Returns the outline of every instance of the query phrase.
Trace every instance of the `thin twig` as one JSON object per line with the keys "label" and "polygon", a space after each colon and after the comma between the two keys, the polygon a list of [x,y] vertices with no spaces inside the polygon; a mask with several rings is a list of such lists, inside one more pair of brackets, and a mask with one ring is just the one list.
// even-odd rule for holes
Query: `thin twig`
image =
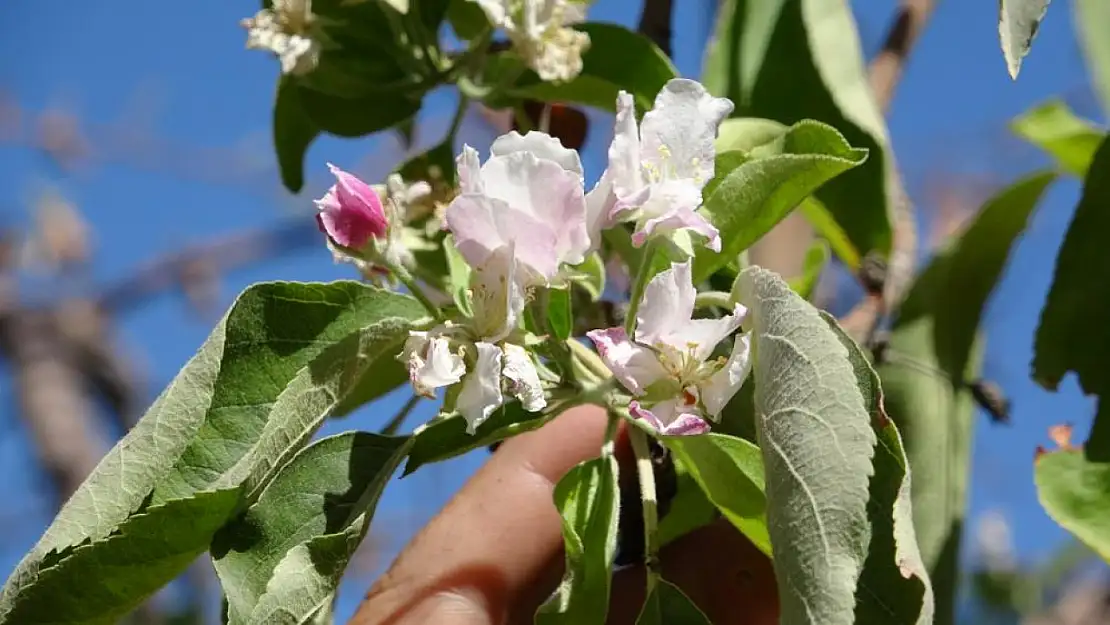
{"label": "thin twig", "polygon": [[888,32],[883,47],[869,65],[869,80],[878,106],[884,113],[888,110],[898,83],[900,79],[910,51],[917,40],[935,7],[935,0],[903,0]]}
{"label": "thin twig", "polygon": [[673,0],[645,0],[637,30],[655,43],[668,57],[672,56],[672,24]]}

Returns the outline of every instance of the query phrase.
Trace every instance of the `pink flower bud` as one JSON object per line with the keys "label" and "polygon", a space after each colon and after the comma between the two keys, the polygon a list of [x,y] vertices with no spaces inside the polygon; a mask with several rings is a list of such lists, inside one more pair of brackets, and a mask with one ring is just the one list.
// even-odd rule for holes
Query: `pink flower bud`
{"label": "pink flower bud", "polygon": [[315,201],[316,205],[320,211],[317,216],[319,228],[338,244],[348,248],[359,249],[366,245],[371,238],[380,238],[386,235],[388,224],[380,197],[370,186],[355,176],[329,163],[328,167],[337,179],[337,183],[330,188],[323,198]]}

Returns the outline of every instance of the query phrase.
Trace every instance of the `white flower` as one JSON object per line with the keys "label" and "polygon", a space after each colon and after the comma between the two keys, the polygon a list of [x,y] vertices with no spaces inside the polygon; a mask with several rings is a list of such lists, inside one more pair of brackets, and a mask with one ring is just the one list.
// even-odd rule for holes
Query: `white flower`
{"label": "white flower", "polygon": [[472,267],[481,267],[495,252],[514,245],[521,284],[527,286],[548,285],[558,273],[561,265],[582,263],[591,247],[590,234],[587,228],[582,169],[578,154],[564,147],[554,138],[544,133],[530,132],[525,136],[512,132],[496,140],[491,147],[491,156],[484,165],[479,165],[478,153],[467,145],[457,160],[461,192],[446,209],[446,220],[460,253]]}
{"label": "white flower", "polygon": [[728,99],[712,97],[696,80],[671,79],[657,96],[652,110],[644,115],[641,125],[637,129],[632,95],[622,91],[618,96],[614,138],[609,149],[609,166],[606,172],[612,191],[599,184],[590,194],[589,202],[608,207],[609,214],[604,219],[637,222],[632,242],[639,247],[651,236],[664,236],[681,229],[688,229],[706,238],[708,247],[715,251],[721,250],[718,231],[696,211],[702,201],[702,189],[713,176],[715,155],[714,142],[719,124],[734,108]]}
{"label": "white flower", "polygon": [[454,384],[460,381],[465,373],[465,367],[462,357],[451,350],[450,341],[441,328],[433,332],[411,331],[402,352],[401,360],[408,365],[409,376],[415,392],[419,395],[432,398],[436,389]]}
{"label": "white flower", "polygon": [[375,188],[384,198],[384,209],[388,225],[386,237],[375,241],[378,253],[389,265],[410,268],[416,263],[411,250],[407,226],[413,206],[432,193],[428,182],[418,181],[407,185],[398,173],[388,175],[384,189]]}
{"label": "white flower", "polygon": [[685,262],[659,273],[647,285],[638,313],[634,341],[630,339],[623,328],[593,330],[587,334],[618,381],[639,399],[629,406],[633,415],[645,419],[666,434],[702,433],[708,429],[703,417],[718,418],[722,409],[741,387],[751,368],[749,336],[737,336],[729,359],[710,359],[715,347],[738,329],[747,311],[738,303],[731,314],[718,319],[693,319],[696,293],[692,283],[690,262]]}
{"label": "white flower", "polygon": [[492,24],[504,29],[527,64],[545,81],[569,81],[582,71],[582,55],[590,43],[588,35],[566,26],[583,21],[587,11],[587,5],[566,0],[473,0],[483,9]]}
{"label": "white flower", "polygon": [[279,57],[283,74],[303,75],[315,69],[319,61],[321,46],[319,38],[314,31],[315,16],[311,9],[311,0],[274,0],[271,9],[262,9],[253,17],[242,20],[241,25],[248,29],[247,48],[269,50]]}

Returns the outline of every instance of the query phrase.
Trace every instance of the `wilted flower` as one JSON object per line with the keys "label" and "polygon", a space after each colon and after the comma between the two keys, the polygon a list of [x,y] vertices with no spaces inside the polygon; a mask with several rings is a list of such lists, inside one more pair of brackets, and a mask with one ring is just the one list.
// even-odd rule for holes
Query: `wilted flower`
{"label": "wilted flower", "polygon": [[269,50],[279,57],[283,74],[303,75],[313,70],[318,65],[321,48],[320,38],[315,28],[316,17],[311,11],[311,0],[273,0],[272,8],[261,10],[253,17],[242,20],[241,25],[248,29],[247,48]]}
{"label": "wilted flower", "polygon": [[545,81],[567,81],[577,76],[582,70],[582,55],[590,43],[588,35],[568,27],[566,25],[584,21],[588,5],[567,0],[473,0],[483,9],[491,23],[504,29],[527,64]]}
{"label": "wilted flower", "polygon": [[317,220],[320,227],[331,239],[343,247],[359,250],[363,248],[373,239],[385,236],[389,226],[380,196],[372,187],[353,175],[329,163],[328,166],[337,181],[321,199],[314,201],[318,209]]}
{"label": "wilted flower", "polygon": [[601,357],[619,382],[638,398],[629,405],[633,415],[646,420],[665,434],[697,434],[709,430],[704,417],[716,419],[724,407],[742,385],[750,370],[750,337],[743,335],[736,336],[730,358],[710,358],[716,346],[739,328],[747,310],[738,303],[731,314],[718,319],[693,319],[696,291],[692,283],[690,262],[685,262],[659,273],[648,283],[638,312],[634,340],[621,327],[592,331],[586,334],[594,343]]}
{"label": "wilted flower", "polygon": [[609,167],[598,186],[590,193],[590,203],[608,204],[608,220],[636,221],[633,243],[640,247],[650,236],[662,236],[680,229],[688,229],[705,237],[709,248],[715,251],[721,250],[718,231],[696,211],[702,201],[702,189],[713,176],[715,155],[714,142],[719,124],[734,108],[728,99],[712,97],[696,80],[671,79],[656,97],[654,108],[645,114],[637,129],[632,95],[622,91],[618,96],[615,135],[609,150]]}
{"label": "wilted flower", "polygon": [[446,210],[446,223],[454,236],[460,253],[473,268],[481,267],[498,251],[513,246],[519,278],[524,286],[547,285],[556,276],[562,264],[578,264],[584,261],[591,244],[586,218],[586,207],[583,191],[583,172],[578,153],[563,147],[558,140],[544,133],[533,132],[523,135],[512,132],[497,139],[491,147],[491,157],[481,166],[476,150],[465,145],[458,161],[460,192]]}

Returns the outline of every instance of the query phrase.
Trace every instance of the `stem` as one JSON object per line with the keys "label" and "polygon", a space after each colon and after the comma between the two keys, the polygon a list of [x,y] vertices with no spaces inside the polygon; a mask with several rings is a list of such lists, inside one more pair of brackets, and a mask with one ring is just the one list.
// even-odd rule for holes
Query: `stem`
{"label": "stem", "polygon": [[386,436],[390,436],[394,435],[404,422],[415,407],[423,397],[414,394],[406,402],[392,419],[381,429],[379,433]]}
{"label": "stem", "polygon": [[451,144],[453,150],[454,141],[467,112],[470,99],[468,96],[460,91],[459,96],[459,101],[455,113],[453,117],[445,140]]}
{"label": "stem", "polygon": [[594,352],[573,338],[571,338],[566,341],[569,350],[580,364],[588,371],[599,379],[604,380],[612,377],[612,374],[607,367]]}
{"label": "stem", "polygon": [[658,508],[653,466],[646,433],[637,426],[627,428],[635,457],[641,491],[644,528],[644,549],[647,574],[646,596],[650,596],[656,585],[660,575],[658,555],[659,547],[658,532]]}
{"label": "stem", "polygon": [[409,291],[411,295],[417,299],[428,311],[435,319],[442,320],[442,314],[439,308],[429,297],[415,280],[409,271],[400,265],[386,265],[386,267]]}
{"label": "stem", "polygon": [[615,448],[615,440],[619,425],[621,420],[620,415],[610,409],[607,414],[608,419],[601,453],[603,457],[608,457],[613,455]]}
{"label": "stem", "polygon": [[651,269],[656,249],[655,241],[649,241],[643,249],[636,277],[632,284],[629,305],[625,320],[625,329],[630,338],[634,335],[636,324],[636,318],[642,295],[647,283],[651,276]]}
{"label": "stem", "polygon": [[697,293],[695,300],[695,308],[708,308],[715,307],[730,310],[734,307],[732,301],[732,296],[728,293],[720,291],[705,291]]}
{"label": "stem", "polygon": [[543,329],[547,337],[546,342],[550,347],[550,355],[558,365],[563,374],[563,379],[576,388],[580,387],[573,364],[573,357],[569,347],[555,336],[548,315],[548,310],[550,303],[550,291],[546,288],[538,290],[533,306],[532,313]]}

